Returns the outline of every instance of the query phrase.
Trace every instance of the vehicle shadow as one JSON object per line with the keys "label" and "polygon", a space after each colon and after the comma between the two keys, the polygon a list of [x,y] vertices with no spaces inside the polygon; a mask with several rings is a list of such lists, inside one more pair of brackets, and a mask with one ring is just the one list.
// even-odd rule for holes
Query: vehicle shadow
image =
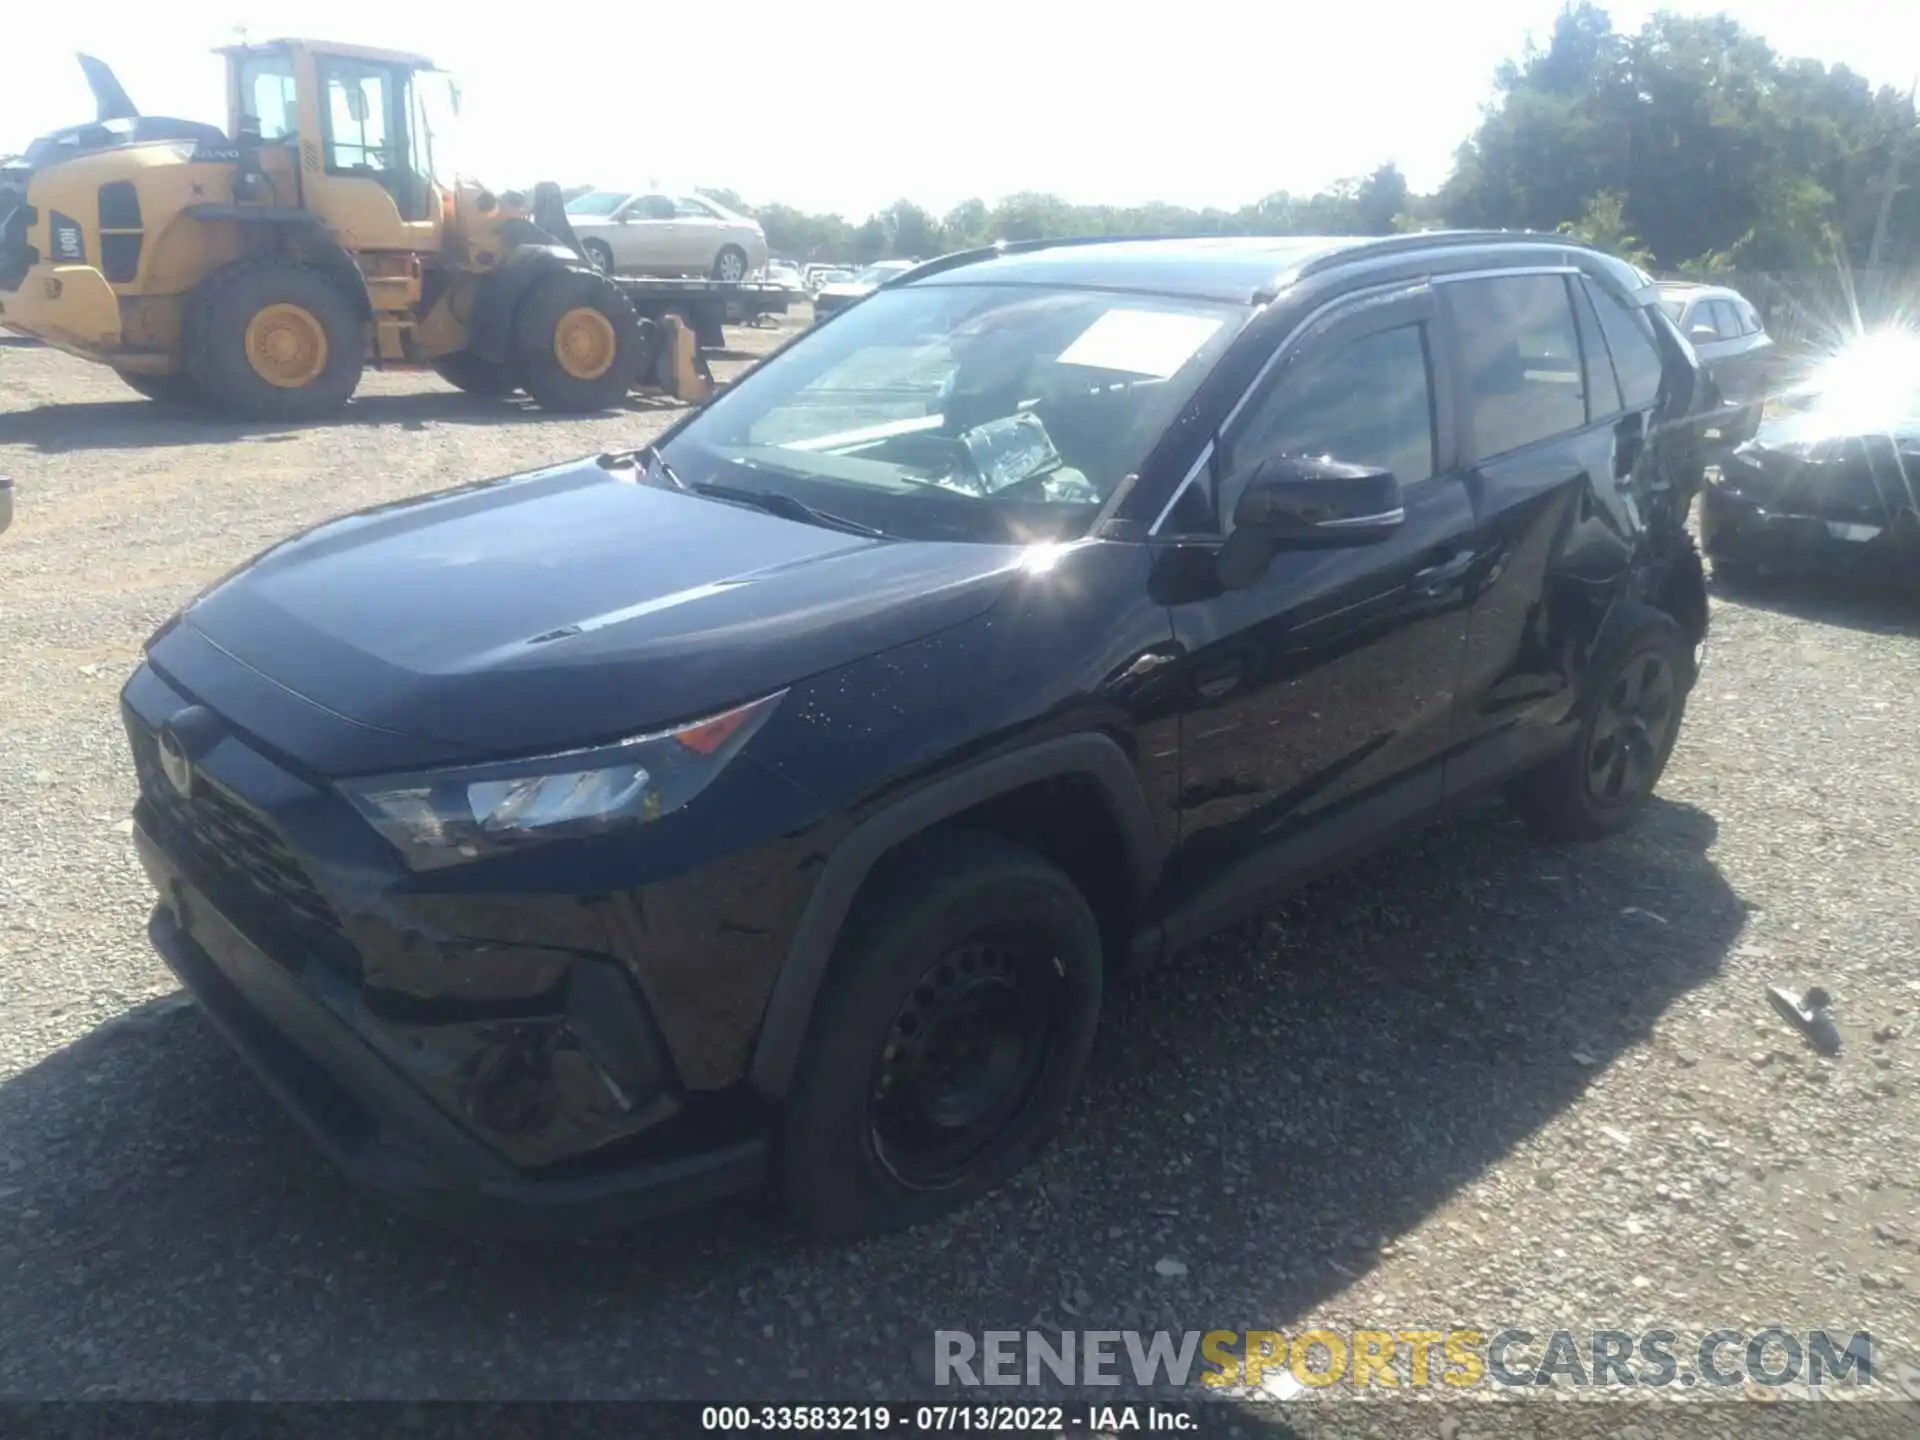
{"label": "vehicle shadow", "polygon": [[1711,582],[1715,596],[1740,605],[1827,625],[1876,633],[1920,635],[1920,591],[1845,576],[1729,575],[1714,573]]}
{"label": "vehicle shadow", "polygon": [[[403,394],[372,394],[355,397],[339,415],[308,422],[261,421],[192,415],[139,398],[122,401],[55,403],[0,415],[0,444],[26,445],[46,454],[103,449],[141,449],[215,443],[240,439],[289,436],[315,428],[394,426],[418,430],[431,424],[492,425],[576,421],[584,417],[542,410],[524,397],[489,399],[456,392],[415,392]],[[686,409],[685,403],[657,396],[633,395],[622,408],[627,414]]]}
{"label": "vehicle shadow", "polygon": [[[1597,846],[1543,850],[1500,810],[1480,811],[1415,837],[1173,961],[1114,986],[1089,1081],[1062,1138],[1018,1179],[954,1217],[912,1232],[839,1248],[805,1243],[766,1201],[742,1201],[576,1246],[503,1243],[448,1234],[357,1195],[317,1156],[190,1006],[164,1000],[100,1029],[0,1086],[0,1273],[10,1276],[0,1395],[534,1397],[850,1400],[931,1396],[935,1329],[1284,1328],[1378,1264],[1386,1248],[1579,1098],[1612,1063],[1673,1064],[1648,1033],[1665,1012],[1718,970],[1748,911],[1709,859],[1715,822],[1698,808],[1661,802],[1631,834]],[[1190,1269],[1176,1280],[1155,1272],[1169,1255]]]}

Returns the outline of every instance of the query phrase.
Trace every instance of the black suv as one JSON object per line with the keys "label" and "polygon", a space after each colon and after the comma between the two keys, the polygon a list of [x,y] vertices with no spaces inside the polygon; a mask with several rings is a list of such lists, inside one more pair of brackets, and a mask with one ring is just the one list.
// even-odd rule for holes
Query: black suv
{"label": "black suv", "polygon": [[772,1181],[816,1232],[859,1233],[927,1218],[1007,1177],[1058,1124],[1094,1041],[1103,988],[1120,968],[1179,949],[1312,872],[1496,786],[1547,836],[1603,837],[1645,805],[1673,745],[1708,619],[1700,563],[1685,532],[1697,367],[1642,272],[1552,237],[1441,233],[1369,240],[1253,238],[1014,245],[927,262],[800,338],[650,445],[347,516],[278,545],[202,595],[156,634],[122,698],[139,778],[138,850],[160,894],[151,939],[216,1023],[327,1150],[364,1183],[449,1218],[526,1230],[580,1232]]}

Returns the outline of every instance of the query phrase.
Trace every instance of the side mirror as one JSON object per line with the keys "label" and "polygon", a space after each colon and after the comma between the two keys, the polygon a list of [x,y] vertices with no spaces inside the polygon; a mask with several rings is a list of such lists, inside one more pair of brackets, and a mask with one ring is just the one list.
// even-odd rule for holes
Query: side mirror
{"label": "side mirror", "polygon": [[1234,511],[1232,533],[1220,553],[1220,579],[1227,588],[1241,588],[1258,578],[1274,554],[1283,550],[1345,548],[1378,543],[1393,535],[1405,520],[1401,487],[1391,471],[1325,459],[1281,455],[1262,462],[1248,478]]}

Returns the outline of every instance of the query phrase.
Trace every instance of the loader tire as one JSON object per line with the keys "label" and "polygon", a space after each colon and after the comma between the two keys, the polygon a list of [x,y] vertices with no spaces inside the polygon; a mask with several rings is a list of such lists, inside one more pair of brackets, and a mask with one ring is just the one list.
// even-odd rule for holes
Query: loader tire
{"label": "loader tire", "polygon": [[514,318],[512,351],[514,366],[526,390],[542,408],[563,413],[586,413],[613,408],[622,402],[647,355],[640,322],[628,300],[605,275],[580,271],[559,271],[539,281],[519,305]]}
{"label": "loader tire", "polygon": [[119,376],[128,387],[143,397],[172,409],[183,411],[201,411],[208,407],[207,397],[190,375],[183,372],[168,374],[140,374],[118,371]]}
{"label": "loader tire", "polygon": [[357,388],[363,365],[362,327],[345,295],[322,273],[284,260],[267,258],[236,262],[211,274],[190,300],[185,327],[186,370],[214,407],[253,418],[295,421],[321,418],[339,412]]}
{"label": "loader tire", "polygon": [[448,356],[432,362],[432,368],[447,382],[465,393],[484,398],[506,398],[518,392],[520,386],[511,366],[503,362],[490,361],[473,354],[462,353]]}

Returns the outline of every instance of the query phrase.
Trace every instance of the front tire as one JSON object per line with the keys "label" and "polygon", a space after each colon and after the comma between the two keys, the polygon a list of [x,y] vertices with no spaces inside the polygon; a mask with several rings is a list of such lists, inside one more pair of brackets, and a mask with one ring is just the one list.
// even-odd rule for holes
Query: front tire
{"label": "front tire", "polygon": [[218,407],[255,418],[291,421],[317,419],[339,412],[358,386],[363,364],[362,326],[344,294],[320,271],[271,258],[236,262],[212,273],[191,299],[185,325],[186,368],[194,384]]}
{"label": "front tire", "polygon": [[807,1231],[824,1238],[849,1238],[919,1224],[968,1202],[1015,1172],[1058,1127],[1092,1048],[1104,980],[1099,928],[1085,898],[1065,874],[1040,856],[994,836],[952,831],[920,843],[893,863],[852,917],[817,1003],[812,1030],[777,1142],[779,1175],[785,1198]]}
{"label": "front tire", "polygon": [[711,271],[711,278],[724,283],[739,283],[747,277],[747,258],[744,250],[734,245],[725,245],[718,252]]}
{"label": "front tire", "polygon": [[1649,803],[1677,739],[1692,678],[1692,660],[1676,623],[1664,615],[1654,615],[1624,638],[1591,677],[1591,693],[1576,741],[1559,755],[1517,779],[1508,789],[1509,802],[1537,835],[1552,841],[1601,840],[1630,826]]}
{"label": "front tire", "polygon": [[513,332],[514,365],[523,386],[542,408],[563,413],[589,413],[613,408],[622,402],[646,357],[647,348],[638,317],[614,283],[604,275],[579,271],[558,271],[538,282],[516,311]]}

